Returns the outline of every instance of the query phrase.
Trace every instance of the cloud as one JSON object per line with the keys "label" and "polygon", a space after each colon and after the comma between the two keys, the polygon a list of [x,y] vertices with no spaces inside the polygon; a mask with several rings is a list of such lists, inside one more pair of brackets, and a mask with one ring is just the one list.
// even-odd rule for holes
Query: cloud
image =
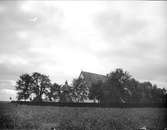
{"label": "cloud", "polygon": [[16,96],[16,91],[15,90],[7,89],[1,89],[0,92],[0,97],[1,101],[8,101],[10,98],[11,96],[12,100],[15,100]]}
{"label": "cloud", "polygon": [[129,17],[124,16],[121,12],[116,11],[112,10],[110,10],[102,13],[96,18],[99,18],[94,20],[97,21],[97,24],[100,28],[103,33],[105,33],[106,38],[109,39],[114,39],[122,37],[120,38],[124,39],[126,37],[133,35],[137,35],[141,30],[142,32],[143,28],[147,27],[147,22],[141,19],[136,19]]}
{"label": "cloud", "polygon": [[15,86],[15,81],[13,80],[0,80],[0,89],[5,89],[3,88],[9,89],[13,89],[14,84]]}
{"label": "cloud", "polygon": [[146,80],[161,81],[165,82],[167,81],[166,77],[167,73],[165,70],[167,69],[166,66],[167,63],[165,59],[166,55],[166,47],[167,49],[166,42],[167,40],[165,35],[167,30],[166,20],[166,16],[162,15],[162,2],[157,5],[151,4],[146,3],[148,2],[141,3],[135,2],[133,7],[131,2],[128,6],[122,6],[117,10],[117,5],[111,6],[114,8],[110,8],[102,12],[95,17],[94,21],[96,26],[101,33],[107,43],[108,43],[109,49],[96,54],[103,59],[104,59],[107,69],[112,63],[114,67],[117,66],[124,68],[133,73],[135,77],[141,80]]}
{"label": "cloud", "polygon": [[[166,5],[164,2],[159,2],[155,4],[154,2],[148,3],[150,2],[111,2],[107,1],[103,2],[73,1],[68,2],[50,1],[39,2],[37,1],[24,1],[2,2],[1,0],[0,11],[0,72],[0,90],[5,89],[15,90],[10,81],[16,82],[20,74],[24,73],[39,72],[50,76],[52,82],[57,82],[61,84],[66,80],[70,81],[78,76],[81,70],[104,74],[108,73],[118,67],[123,68],[131,73],[138,79],[143,80],[150,80],[161,85],[167,84],[166,74],[167,76],[166,68],[167,64],[165,59],[167,55],[166,37],[167,27],[166,22],[167,18],[164,12]],[[6,98],[8,97],[0,97],[0,99]]]}

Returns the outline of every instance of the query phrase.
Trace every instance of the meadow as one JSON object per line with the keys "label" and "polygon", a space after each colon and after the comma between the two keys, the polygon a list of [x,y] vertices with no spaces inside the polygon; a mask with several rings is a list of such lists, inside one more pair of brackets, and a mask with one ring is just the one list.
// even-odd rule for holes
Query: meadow
{"label": "meadow", "polygon": [[45,106],[37,106],[23,105],[19,105],[8,103],[0,103],[0,129],[3,130],[19,130],[17,129],[24,130],[51,130],[52,127],[56,127],[57,130],[135,130],[141,127],[146,126],[154,130],[159,130],[167,127],[166,121],[167,113],[167,108],[98,108],[92,107],[94,108],[76,107],[67,107]]}

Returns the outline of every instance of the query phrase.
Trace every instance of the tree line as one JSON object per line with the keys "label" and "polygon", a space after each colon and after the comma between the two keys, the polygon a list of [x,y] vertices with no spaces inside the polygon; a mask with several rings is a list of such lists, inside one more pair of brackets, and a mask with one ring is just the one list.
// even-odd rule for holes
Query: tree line
{"label": "tree line", "polygon": [[81,80],[83,79],[77,78],[79,79],[74,79],[71,85],[69,85],[66,80],[65,85],[60,85],[56,83],[51,83],[51,81],[48,76],[37,72],[35,72],[31,74],[22,74],[19,78],[16,83],[17,96],[17,100],[21,100],[35,102],[49,101],[60,102],[83,102],[88,99],[100,103],[165,103],[167,98],[166,89],[162,89],[157,87],[157,85],[154,85],[150,82],[140,82],[138,81],[134,78],[126,71],[122,69],[116,69],[116,70],[106,75],[106,81],[97,81],[97,82],[92,84],[92,85],[89,89],[86,84],[86,83]]}
{"label": "tree line", "polygon": [[116,70],[112,72],[107,75],[107,79],[104,83],[100,81],[92,85],[92,86],[90,89],[89,98],[91,99],[95,99],[99,102],[102,103],[166,103],[167,96],[166,92],[167,92],[165,88],[162,89],[157,87],[158,86],[154,84],[154,85],[150,82],[140,82],[138,81],[134,78],[127,72],[122,70],[123,69],[116,69]]}

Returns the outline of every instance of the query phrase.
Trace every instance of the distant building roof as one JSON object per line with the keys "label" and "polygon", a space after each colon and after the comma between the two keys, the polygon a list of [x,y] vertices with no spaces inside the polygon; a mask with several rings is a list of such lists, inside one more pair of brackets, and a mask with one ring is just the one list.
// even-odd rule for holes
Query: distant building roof
{"label": "distant building roof", "polygon": [[88,86],[92,85],[92,83],[97,83],[95,82],[102,81],[102,82],[106,81],[107,77],[104,75],[93,73],[88,72],[84,71],[81,71],[81,73],[79,77],[79,78],[83,79],[87,82]]}

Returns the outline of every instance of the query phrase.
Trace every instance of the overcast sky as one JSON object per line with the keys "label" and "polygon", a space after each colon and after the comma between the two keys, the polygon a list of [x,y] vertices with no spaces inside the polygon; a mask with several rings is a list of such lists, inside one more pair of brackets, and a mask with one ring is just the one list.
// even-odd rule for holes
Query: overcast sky
{"label": "overcast sky", "polygon": [[14,85],[19,76],[24,73],[39,72],[50,76],[51,81],[63,84],[65,80],[72,81],[73,78],[77,78],[82,70],[102,74],[106,74],[112,71],[116,68],[122,68],[126,70],[138,80],[143,81],[150,81],[157,84],[160,87],[167,87],[167,44],[166,46],[167,38],[167,17],[166,13],[167,3],[163,1],[145,1],[113,2],[107,1],[103,2],[97,1],[78,1],[80,2],[74,1],[54,1],[46,2],[38,1],[34,2],[30,1],[0,1],[0,100],[9,100],[9,96],[14,97],[16,96]]}

